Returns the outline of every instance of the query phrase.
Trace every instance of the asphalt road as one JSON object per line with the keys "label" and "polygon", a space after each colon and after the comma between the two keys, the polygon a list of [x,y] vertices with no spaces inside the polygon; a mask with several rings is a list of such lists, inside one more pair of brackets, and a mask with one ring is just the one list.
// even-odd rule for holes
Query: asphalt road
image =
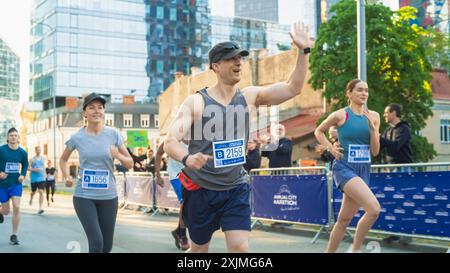
{"label": "asphalt road", "polygon": [[[9,245],[9,237],[11,233],[11,216],[6,216],[4,223],[0,225],[0,253],[55,253],[82,252],[88,252],[87,240],[81,225],[76,216],[72,203],[72,197],[68,195],[55,195],[55,202],[50,207],[44,206],[45,212],[41,215],[37,214],[37,195],[32,206],[28,204],[29,192],[24,192],[21,211],[22,215],[18,237],[21,245],[15,246]],[[173,214],[168,215],[158,214],[153,216],[136,210],[125,209],[119,212],[116,227],[114,245],[112,252],[119,253],[182,253],[175,246],[170,231],[176,227],[177,215]],[[321,253],[325,251],[328,238],[326,234],[320,237],[315,244],[310,244],[315,232],[301,230],[294,226],[271,227],[270,225],[256,228],[251,232],[250,245],[250,252],[269,253]],[[377,241],[367,241],[362,252],[381,252],[386,253],[399,252],[403,253],[420,252],[446,252],[445,248],[435,248],[416,246],[409,246],[405,247],[398,244],[386,245]],[[219,231],[214,234],[209,252],[218,253],[226,252],[225,238],[223,232]],[[345,252],[350,246],[350,240],[342,242],[339,252]]]}

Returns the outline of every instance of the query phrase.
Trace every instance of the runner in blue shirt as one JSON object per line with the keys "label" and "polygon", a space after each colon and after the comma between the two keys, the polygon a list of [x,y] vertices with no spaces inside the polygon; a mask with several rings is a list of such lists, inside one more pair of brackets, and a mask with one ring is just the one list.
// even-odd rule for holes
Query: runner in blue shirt
{"label": "runner in blue shirt", "polygon": [[8,215],[10,211],[10,201],[11,199],[13,208],[12,223],[12,234],[10,237],[10,244],[16,245],[20,244],[17,236],[20,219],[20,204],[23,188],[22,184],[26,175],[28,167],[28,159],[27,152],[20,147],[19,146],[19,133],[14,127],[8,130],[7,139],[7,144],[0,147],[0,202],[1,206],[0,219],[0,223],[3,223],[4,219],[4,215]]}
{"label": "runner in blue shirt", "polygon": [[[332,230],[328,246],[327,252],[335,252],[343,238],[347,227],[361,206],[365,213],[358,223],[351,252],[361,252],[362,244],[370,229],[377,219],[381,209],[379,202],[369,187],[371,162],[371,155],[377,156],[380,149],[379,133],[380,117],[377,112],[369,110],[366,105],[369,94],[367,83],[358,79],[348,82],[346,90],[349,106],[335,111],[322,122],[315,132],[316,138],[335,158],[332,168],[334,180],[337,186],[343,193],[343,200],[337,221]],[[331,126],[336,126],[338,133],[339,146],[330,144],[325,135]]]}
{"label": "runner in blue shirt", "polygon": [[42,208],[44,199],[45,177],[45,158],[41,154],[41,149],[38,145],[35,149],[36,156],[31,159],[29,164],[30,176],[31,192],[29,204],[32,205],[34,195],[36,194],[37,190],[39,194],[39,205],[38,214],[44,213],[44,210]]}

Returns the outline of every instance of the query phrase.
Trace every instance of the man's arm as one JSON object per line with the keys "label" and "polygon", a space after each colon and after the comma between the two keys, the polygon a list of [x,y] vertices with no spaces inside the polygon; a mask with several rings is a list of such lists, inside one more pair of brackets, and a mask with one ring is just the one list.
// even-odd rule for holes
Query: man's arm
{"label": "man's arm", "polygon": [[28,169],[29,163],[27,159],[27,154],[25,151],[23,158],[21,162],[22,166],[21,176],[25,177],[27,173]]}
{"label": "man's arm", "polygon": [[287,81],[276,83],[267,87],[257,87],[253,86],[243,89],[243,92],[248,102],[256,106],[263,105],[277,105],[294,97],[299,94],[303,86],[308,68],[308,55],[300,53],[304,48],[311,47],[313,44],[308,34],[309,29],[302,24],[296,23],[294,26],[294,33],[289,33],[293,42],[300,51],[299,51],[295,67]]}
{"label": "man's arm", "polygon": [[155,171],[156,181],[158,185],[163,186],[164,186],[164,183],[162,179],[160,171],[161,169],[161,165],[162,157],[164,153],[164,142],[162,142],[158,148],[158,149],[155,156]]}
{"label": "man's arm", "polygon": [[[165,139],[164,150],[168,156],[177,161],[182,162],[184,157],[188,154],[180,141],[186,137],[194,121],[201,118],[204,106],[202,97],[198,93],[188,97],[182,105],[174,120],[170,126],[167,138]],[[207,160],[213,159],[212,156],[199,153],[193,155],[189,155],[185,163],[186,163],[187,167],[195,169],[201,169],[206,164]]]}

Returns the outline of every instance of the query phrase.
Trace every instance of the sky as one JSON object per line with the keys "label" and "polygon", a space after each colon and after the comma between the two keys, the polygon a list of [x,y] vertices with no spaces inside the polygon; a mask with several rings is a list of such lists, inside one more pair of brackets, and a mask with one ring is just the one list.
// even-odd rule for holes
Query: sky
{"label": "sky", "polygon": [[0,0],[0,36],[19,57],[21,62],[20,65],[21,73],[20,89],[21,93],[20,100],[23,101],[27,100],[29,91],[28,88],[29,66],[29,48],[30,44],[29,35],[29,21],[31,0]]}

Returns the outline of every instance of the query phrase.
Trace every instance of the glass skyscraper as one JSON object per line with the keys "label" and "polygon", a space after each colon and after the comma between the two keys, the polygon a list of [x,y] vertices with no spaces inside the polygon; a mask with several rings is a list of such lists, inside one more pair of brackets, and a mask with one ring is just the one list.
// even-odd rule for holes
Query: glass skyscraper
{"label": "glass skyscraper", "polygon": [[31,52],[31,77],[30,84],[32,100],[44,102],[44,110],[52,107],[53,94],[56,96],[56,106],[62,106],[65,102],[65,97],[80,97],[84,94],[92,92],[114,95],[134,95],[138,101],[148,95],[149,79],[146,74],[147,45],[146,40],[145,5],[142,0],[34,0],[32,9],[31,22],[31,33],[32,37]]}
{"label": "glass skyscraper", "polygon": [[19,89],[20,81],[20,61],[18,57],[6,43],[0,38],[0,98],[9,100],[13,100],[18,101],[19,99],[20,87]]}
{"label": "glass skyscraper", "polygon": [[147,35],[148,49],[147,72],[150,79],[150,87],[149,94],[154,99],[174,81],[174,74],[177,72],[183,72],[183,74],[190,74],[192,66],[204,68],[208,61],[208,54],[211,44],[210,40],[211,30],[211,18],[208,0],[145,0],[146,8]]}
{"label": "glass skyscraper", "polygon": [[232,18],[228,17],[214,16],[212,18],[212,44],[214,44],[225,41],[233,41],[238,43],[243,49],[257,49],[266,48],[270,54],[274,54],[279,53],[282,48],[290,48],[291,40],[288,32],[291,30],[291,26],[287,25],[280,25],[273,22],[254,19],[234,17]]}
{"label": "glass skyscraper", "polygon": [[278,23],[279,21],[279,7],[278,0],[235,0],[235,16],[239,17],[252,18],[256,19],[272,21]]}

